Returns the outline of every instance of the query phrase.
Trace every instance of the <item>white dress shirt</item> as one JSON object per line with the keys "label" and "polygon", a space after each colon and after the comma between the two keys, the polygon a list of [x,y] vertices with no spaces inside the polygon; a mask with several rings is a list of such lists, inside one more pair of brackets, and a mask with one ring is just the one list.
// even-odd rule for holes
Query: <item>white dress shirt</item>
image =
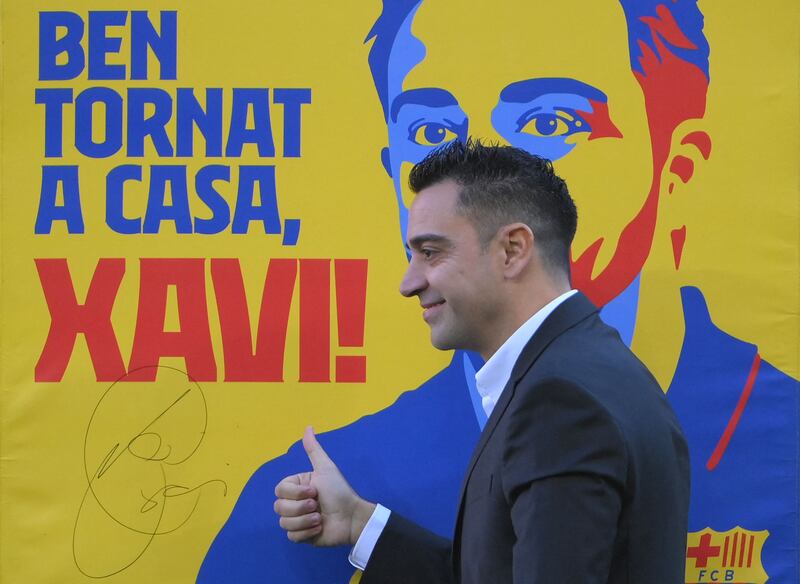
{"label": "white dress shirt", "polygon": [[[475,375],[477,388],[482,400],[482,406],[489,418],[511,375],[514,366],[525,346],[548,316],[564,301],[574,294],[577,290],[571,290],[554,299],[534,314],[508,338]],[[354,567],[364,570],[380,535],[385,527],[391,514],[390,510],[378,504],[355,545],[349,555],[349,561]]]}

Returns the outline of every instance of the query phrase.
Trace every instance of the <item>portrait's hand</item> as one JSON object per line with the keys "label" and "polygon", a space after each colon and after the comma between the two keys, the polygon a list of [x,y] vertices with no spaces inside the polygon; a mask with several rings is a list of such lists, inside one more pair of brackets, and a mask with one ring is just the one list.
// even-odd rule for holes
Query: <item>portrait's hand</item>
{"label": "portrait's hand", "polygon": [[303,438],[303,444],[313,468],[312,472],[301,473],[284,478],[275,488],[276,501],[273,508],[280,517],[280,526],[287,531],[288,538],[295,542],[308,542],[318,546],[354,545],[376,506],[360,498],[350,486],[342,474],[317,441],[312,429],[308,427]]}

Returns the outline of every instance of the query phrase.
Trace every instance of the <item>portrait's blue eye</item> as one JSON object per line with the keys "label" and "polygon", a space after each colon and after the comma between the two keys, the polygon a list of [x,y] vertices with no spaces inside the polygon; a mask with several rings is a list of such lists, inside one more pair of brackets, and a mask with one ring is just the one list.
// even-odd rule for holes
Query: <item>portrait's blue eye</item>
{"label": "portrait's blue eye", "polygon": [[425,127],[424,134],[425,139],[430,143],[436,144],[441,143],[445,139],[446,135],[446,130],[444,127],[437,124],[430,124]]}
{"label": "portrait's blue eye", "polygon": [[411,140],[415,143],[424,146],[435,146],[443,144],[457,138],[457,134],[444,125],[439,123],[429,122],[431,123],[424,123],[416,127],[411,129],[410,136]]}
{"label": "portrait's blue eye", "polygon": [[541,114],[533,119],[536,131],[543,136],[549,136],[556,132],[558,125],[558,117],[552,114]]}
{"label": "portrait's blue eye", "polygon": [[519,125],[518,132],[524,133],[540,137],[555,137],[560,136],[564,137],[582,131],[586,132],[590,130],[577,115],[566,110],[556,110],[555,113],[538,112],[533,115],[526,116],[520,120]]}

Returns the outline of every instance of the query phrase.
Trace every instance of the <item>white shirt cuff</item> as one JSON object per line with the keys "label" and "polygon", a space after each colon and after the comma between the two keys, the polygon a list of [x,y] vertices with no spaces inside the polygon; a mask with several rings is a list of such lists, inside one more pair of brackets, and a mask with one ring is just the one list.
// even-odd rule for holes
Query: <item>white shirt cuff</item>
{"label": "white shirt cuff", "polygon": [[355,545],[350,552],[348,559],[351,564],[356,568],[361,570],[365,569],[376,544],[390,517],[391,511],[378,503],[375,509]]}

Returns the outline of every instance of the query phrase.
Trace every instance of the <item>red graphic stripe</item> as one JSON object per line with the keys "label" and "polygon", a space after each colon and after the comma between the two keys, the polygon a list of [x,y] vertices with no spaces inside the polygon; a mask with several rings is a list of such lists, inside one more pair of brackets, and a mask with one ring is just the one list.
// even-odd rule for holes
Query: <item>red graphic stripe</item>
{"label": "red graphic stripe", "polygon": [[674,263],[676,270],[679,269],[686,238],[686,225],[684,225],[679,229],[675,229],[671,231],[671,236],[673,249]]}
{"label": "red graphic stripe", "polygon": [[733,543],[731,552],[730,561],[730,565],[734,566],[735,562],[736,551],[738,544],[738,533],[737,531],[734,535]]}
{"label": "red graphic stripe", "polygon": [[707,133],[702,131],[697,131],[687,134],[681,141],[682,145],[692,144],[697,147],[704,159],[708,160],[710,155],[712,146],[711,139]]}
{"label": "red graphic stripe", "polygon": [[747,565],[747,567],[750,568],[752,564],[754,541],[755,537],[751,535],[750,538]]}
{"label": "red graphic stripe", "polygon": [[[734,433],[749,399],[761,364],[761,356],[757,353],[754,359],[744,388],[734,411],[720,439],[706,465],[707,470],[712,471],[716,468],[725,452]],[[736,538],[734,538],[734,547],[735,549]]]}
{"label": "red graphic stripe", "polygon": [[723,567],[727,567],[728,548],[729,544],[730,536],[726,536],[725,538],[722,559],[723,557],[722,565]]}
{"label": "red graphic stripe", "polygon": [[749,539],[744,533],[742,534],[739,557],[738,567],[743,567],[744,563],[744,556],[747,540]]}

